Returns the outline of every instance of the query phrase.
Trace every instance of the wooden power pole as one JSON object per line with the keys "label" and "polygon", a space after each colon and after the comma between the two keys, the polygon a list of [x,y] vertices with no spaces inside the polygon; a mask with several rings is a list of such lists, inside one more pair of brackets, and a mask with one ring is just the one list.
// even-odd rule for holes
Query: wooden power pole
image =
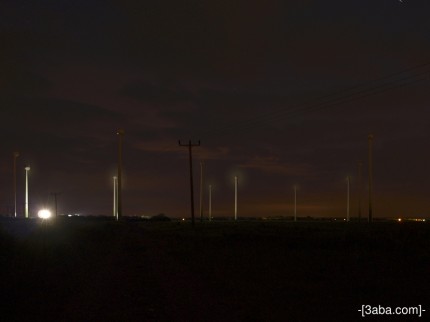
{"label": "wooden power pole", "polygon": [[192,147],[200,146],[200,141],[199,139],[198,144],[192,144],[190,139],[188,144],[181,144],[181,142],[179,139],[178,144],[179,142],[179,146],[187,146],[189,151],[189,158],[190,178],[190,184],[191,204],[191,214],[192,224],[193,228],[195,225],[194,208],[194,204],[193,185],[193,180],[192,161]]}

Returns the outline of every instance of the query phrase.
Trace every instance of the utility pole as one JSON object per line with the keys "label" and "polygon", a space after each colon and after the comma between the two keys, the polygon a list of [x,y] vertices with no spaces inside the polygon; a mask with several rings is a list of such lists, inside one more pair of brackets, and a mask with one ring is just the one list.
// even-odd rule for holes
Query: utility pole
{"label": "utility pole", "polygon": [[203,184],[204,180],[203,179],[203,172],[204,162],[202,161],[200,161],[200,221],[203,222]]}
{"label": "utility pole", "polygon": [[122,143],[124,134],[124,130],[121,129],[117,131],[117,134],[119,138],[118,145],[118,185],[117,208],[118,206],[117,213],[117,221],[122,218]]}
{"label": "utility pole", "polygon": [[369,168],[369,172],[368,176],[369,182],[369,206],[368,223],[372,222],[373,218],[372,207],[372,191],[373,179],[373,175],[372,170],[373,172],[372,157],[372,151],[373,135],[369,133],[368,138],[368,149],[369,147],[368,155],[369,161],[368,159],[369,165],[368,163]]}
{"label": "utility pole", "polygon": [[199,139],[198,144],[192,144],[190,139],[188,144],[181,144],[181,142],[179,139],[178,144],[179,142],[179,146],[187,146],[189,151],[189,158],[190,178],[190,184],[191,204],[191,210],[192,226],[195,227],[194,208],[194,204],[193,187],[193,183],[192,164],[192,147],[199,146],[200,146],[200,141]]}
{"label": "utility pole", "polygon": [[51,192],[51,196],[52,195],[54,196],[55,208],[55,218],[59,217],[58,216],[57,207],[57,196],[62,194],[60,193],[62,192]]}
{"label": "utility pole", "polygon": [[358,196],[358,222],[362,221],[361,220],[361,199],[362,181],[362,162],[359,162],[358,165],[358,184],[357,188]]}
{"label": "utility pole", "polygon": [[350,176],[347,176],[347,210],[346,221],[349,222],[350,220]]}
{"label": "utility pole", "polygon": [[18,152],[14,152],[13,157],[14,157],[13,162],[13,177],[14,183],[13,181],[14,193],[14,216],[16,219],[17,215],[17,184],[16,179],[17,181],[16,174],[16,160],[19,155],[19,153]]}

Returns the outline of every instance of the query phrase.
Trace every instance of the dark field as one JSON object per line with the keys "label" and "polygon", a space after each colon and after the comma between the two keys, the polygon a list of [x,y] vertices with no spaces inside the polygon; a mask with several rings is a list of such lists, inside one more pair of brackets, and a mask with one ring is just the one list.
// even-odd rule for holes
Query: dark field
{"label": "dark field", "polygon": [[[62,220],[54,222],[4,220],[0,223],[1,321],[330,321],[387,320],[406,321],[427,320],[430,315],[430,225],[425,223],[375,223],[371,225],[354,223],[257,222],[219,223],[215,222],[198,224],[194,231],[188,223],[157,223]],[[416,306],[421,304],[426,311],[421,319],[415,316],[368,316],[363,319],[358,311],[362,304],[390,306]]]}

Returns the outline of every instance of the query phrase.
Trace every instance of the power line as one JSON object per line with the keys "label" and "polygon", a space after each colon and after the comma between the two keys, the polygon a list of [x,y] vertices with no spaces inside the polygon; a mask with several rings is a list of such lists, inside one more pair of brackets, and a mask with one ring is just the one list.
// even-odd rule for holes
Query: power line
{"label": "power line", "polygon": [[[228,132],[228,133],[246,130],[256,125],[265,122],[271,121],[276,118],[276,120],[287,117],[292,118],[311,112],[324,109],[338,105],[351,102],[368,97],[383,93],[387,91],[421,82],[429,79],[429,71],[425,71],[414,75],[401,78],[382,84],[368,88],[338,96],[341,93],[350,91],[350,89],[343,91],[339,91],[333,94],[322,97],[318,99],[323,101],[307,104],[301,104],[287,110],[283,107],[270,112],[262,113],[257,116],[238,122],[235,121],[225,125],[221,128],[214,129],[201,133],[206,139],[218,135],[222,132]],[[363,86],[358,86],[353,88],[356,89]],[[389,78],[380,78],[384,80]],[[325,100],[327,98],[331,98],[333,99]]]}
{"label": "power line", "polygon": [[[268,112],[261,113],[240,121],[235,120],[225,123],[221,126],[206,130],[200,133],[205,139],[240,132],[265,123],[275,120],[289,119],[342,104],[350,103],[362,99],[384,93],[385,92],[399,88],[412,85],[429,79],[430,70],[426,70],[430,63],[426,63],[385,76],[371,81],[347,88],[339,90],[330,94],[322,96],[310,102],[298,104],[287,110],[285,106],[277,108]],[[167,145],[159,151],[166,151],[171,150],[172,145]],[[414,71],[419,71],[409,75],[404,75]]]}

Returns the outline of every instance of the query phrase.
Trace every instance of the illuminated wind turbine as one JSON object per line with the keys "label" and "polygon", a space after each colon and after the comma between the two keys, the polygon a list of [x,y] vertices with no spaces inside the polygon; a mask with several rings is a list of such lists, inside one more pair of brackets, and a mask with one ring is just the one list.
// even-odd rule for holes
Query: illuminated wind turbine
{"label": "illuminated wind turbine", "polygon": [[121,129],[117,131],[118,139],[118,176],[117,203],[117,214],[116,219],[118,220],[123,217],[122,216],[122,150],[123,142],[124,130]]}
{"label": "illuminated wind turbine", "polygon": [[28,172],[30,171],[30,167],[26,166],[28,167],[25,167],[26,175],[25,196],[25,218],[29,218],[29,210],[28,203],[29,205],[28,198]]}
{"label": "illuminated wind turbine", "polygon": [[234,177],[235,183],[235,203],[234,218],[236,222],[237,220],[237,195],[238,181],[238,177],[236,176]]}
{"label": "illuminated wind turbine", "polygon": [[14,156],[13,170],[14,182],[14,216],[16,219],[17,215],[17,193],[16,172],[16,160],[19,155],[19,153],[18,152],[14,152],[13,156]]}
{"label": "illuminated wind turbine", "polygon": [[294,189],[294,221],[297,221],[297,187],[295,184]]}
{"label": "illuminated wind turbine", "polygon": [[117,200],[117,189],[118,191],[117,177],[115,176],[113,176],[113,216],[118,220]]}
{"label": "illuminated wind turbine", "polygon": [[350,218],[350,211],[349,213],[350,209],[350,178],[351,177],[347,176],[347,212],[346,221],[349,222]]}
{"label": "illuminated wind turbine", "polygon": [[212,194],[211,192],[212,190],[212,185],[209,185],[209,221],[213,220],[212,219],[212,196],[211,198]]}

